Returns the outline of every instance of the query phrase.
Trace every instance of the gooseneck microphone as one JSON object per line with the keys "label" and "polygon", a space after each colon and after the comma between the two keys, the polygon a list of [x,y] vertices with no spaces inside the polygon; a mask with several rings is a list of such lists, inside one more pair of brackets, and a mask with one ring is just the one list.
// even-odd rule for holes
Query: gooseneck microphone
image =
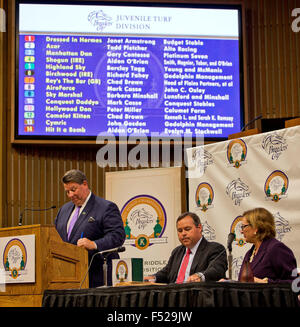
{"label": "gooseneck microphone", "polygon": [[22,226],[23,218],[23,214],[27,211],[45,211],[53,209],[54,209],[57,207],[54,205],[48,208],[40,209],[38,209],[26,208],[22,211],[20,215],[19,220],[18,226]]}
{"label": "gooseneck microphone", "polygon": [[232,251],[232,242],[233,242],[235,238],[235,234],[231,232],[232,233],[229,233],[227,241],[227,247],[230,252]]}
{"label": "gooseneck microphone", "polygon": [[99,254],[108,254],[114,252],[123,252],[127,249],[123,246],[115,248],[102,251],[99,252]]}
{"label": "gooseneck microphone", "polygon": [[250,125],[256,121],[262,118],[263,116],[261,113],[260,115],[256,117],[246,124],[241,130],[242,133],[249,125]]}
{"label": "gooseneck microphone", "polygon": [[106,259],[107,261],[106,255],[115,252],[122,252],[126,251],[126,248],[123,246],[115,248],[114,248],[94,253],[91,259],[87,270],[80,284],[79,288],[80,290],[82,286],[90,269],[92,263],[95,256],[101,254],[99,255],[103,255],[104,262],[103,265],[103,282],[104,286],[107,286],[107,264]]}
{"label": "gooseneck microphone", "polygon": [[228,268],[229,280],[232,280],[232,263],[233,259],[232,252],[232,243],[235,238],[235,234],[231,232],[232,233],[229,233],[227,241],[227,246],[229,253],[227,258],[228,260]]}

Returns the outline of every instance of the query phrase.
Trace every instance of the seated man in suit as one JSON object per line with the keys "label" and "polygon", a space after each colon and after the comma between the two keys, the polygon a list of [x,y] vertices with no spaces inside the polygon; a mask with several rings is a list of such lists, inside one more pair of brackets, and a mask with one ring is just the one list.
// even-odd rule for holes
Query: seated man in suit
{"label": "seated man in suit", "polygon": [[191,282],[212,281],[216,281],[225,276],[225,273],[227,269],[227,259],[226,250],[223,245],[215,242],[209,242],[202,236],[202,226],[199,217],[195,214],[187,211],[178,217],[176,223],[178,238],[182,245],[175,248],[172,252],[167,265],[153,276],[145,276],[144,281],[154,281],[164,283],[175,283]]}
{"label": "seated man in suit", "polygon": [[[55,226],[63,241],[71,243],[84,248],[88,251],[89,259],[89,264],[93,255],[98,252],[117,247],[122,246],[125,239],[125,233],[120,212],[116,204],[94,195],[90,190],[87,179],[83,172],[76,170],[70,170],[63,176],[62,181],[67,195],[71,201],[63,205],[60,209],[55,220]],[[95,255],[89,271],[89,287],[97,287],[103,285],[103,257],[100,255]],[[119,258],[118,253],[112,253],[108,258],[108,285],[111,285],[111,259]]]}

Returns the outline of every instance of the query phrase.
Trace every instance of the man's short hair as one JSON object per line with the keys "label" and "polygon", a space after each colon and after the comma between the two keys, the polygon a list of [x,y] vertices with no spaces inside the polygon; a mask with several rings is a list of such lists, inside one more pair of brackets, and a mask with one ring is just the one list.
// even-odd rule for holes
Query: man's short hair
{"label": "man's short hair", "polygon": [[83,184],[84,181],[87,181],[87,179],[85,175],[82,171],[73,169],[66,172],[62,178],[62,182],[65,184],[73,182],[73,183],[82,184]]}
{"label": "man's short hair", "polygon": [[194,223],[196,227],[200,225],[198,224],[201,224],[201,221],[198,215],[194,213],[190,212],[184,212],[186,213],[182,213],[178,218],[177,217],[176,224],[181,220],[188,216],[190,216],[193,220]]}

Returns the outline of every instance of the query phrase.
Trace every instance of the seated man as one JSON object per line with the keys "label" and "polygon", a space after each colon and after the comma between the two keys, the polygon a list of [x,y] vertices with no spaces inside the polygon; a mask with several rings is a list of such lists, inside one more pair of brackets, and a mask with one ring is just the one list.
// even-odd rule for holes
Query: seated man
{"label": "seated man", "polygon": [[167,265],[153,276],[145,276],[144,281],[154,281],[164,283],[175,283],[191,282],[212,281],[216,281],[224,277],[227,269],[227,259],[226,250],[223,245],[215,242],[209,242],[202,236],[202,226],[199,218],[195,213],[187,212],[179,216],[176,222],[178,238],[182,245],[175,248],[172,252]]}

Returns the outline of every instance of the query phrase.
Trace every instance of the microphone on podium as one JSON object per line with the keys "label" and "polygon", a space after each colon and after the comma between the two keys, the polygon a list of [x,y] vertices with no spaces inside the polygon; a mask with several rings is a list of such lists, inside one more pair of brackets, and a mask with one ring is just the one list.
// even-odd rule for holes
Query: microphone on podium
{"label": "microphone on podium", "polygon": [[19,218],[19,222],[18,225],[21,226],[22,226],[23,219],[23,215],[25,212],[26,211],[45,211],[53,209],[54,209],[57,207],[54,205],[48,208],[40,209],[25,208],[21,213]]}
{"label": "microphone on podium", "polygon": [[[82,286],[90,269],[92,263],[95,256],[101,254],[101,255],[105,254],[109,254],[115,252],[122,252],[126,251],[126,248],[123,246],[119,247],[106,250],[101,251],[94,253],[91,259],[87,270],[85,275],[80,284],[79,288],[80,290]],[[103,278],[104,286],[107,286],[107,264],[106,260],[107,260],[106,256],[103,256],[104,261],[103,266]]]}
{"label": "microphone on podium", "polygon": [[233,242],[235,238],[235,234],[231,232],[232,233],[229,233],[227,241],[227,247],[230,252],[232,251],[232,242]]}
{"label": "microphone on podium", "polygon": [[228,251],[229,249],[228,260],[228,268],[229,278],[231,281],[232,277],[232,259],[233,261],[232,252],[232,242],[233,242],[235,238],[235,234],[231,232],[231,233],[228,234],[227,245]]}
{"label": "microphone on podium", "polygon": [[261,113],[260,115],[256,117],[249,122],[245,125],[244,126],[241,130],[242,133],[249,125],[250,125],[256,121],[262,118],[263,116]]}
{"label": "microphone on podium", "polygon": [[115,252],[123,252],[127,249],[123,246],[115,248],[114,248],[98,252],[98,253],[103,255],[104,254],[109,254]]}

